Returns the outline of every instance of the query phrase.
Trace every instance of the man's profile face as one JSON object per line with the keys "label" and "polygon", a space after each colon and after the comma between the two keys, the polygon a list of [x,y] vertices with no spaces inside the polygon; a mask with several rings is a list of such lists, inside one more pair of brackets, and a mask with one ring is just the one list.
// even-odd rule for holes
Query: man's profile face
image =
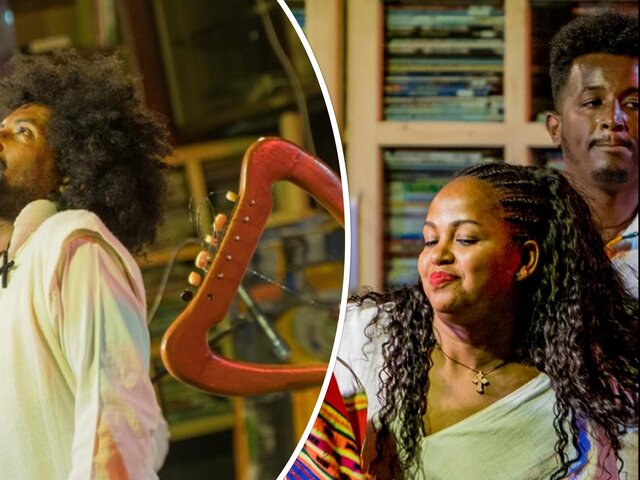
{"label": "man's profile face", "polygon": [[47,142],[46,131],[51,114],[48,107],[37,104],[27,104],[15,110],[0,122],[0,218],[13,221],[25,205],[34,200],[44,198],[60,184],[60,176],[57,172],[52,150]]}
{"label": "man's profile face", "polygon": [[569,75],[558,100],[558,112],[547,117],[547,127],[555,144],[561,147],[567,171],[574,182],[587,192],[595,189],[615,193],[638,185],[638,59],[627,56],[604,53],[595,53],[577,57],[573,62]]}

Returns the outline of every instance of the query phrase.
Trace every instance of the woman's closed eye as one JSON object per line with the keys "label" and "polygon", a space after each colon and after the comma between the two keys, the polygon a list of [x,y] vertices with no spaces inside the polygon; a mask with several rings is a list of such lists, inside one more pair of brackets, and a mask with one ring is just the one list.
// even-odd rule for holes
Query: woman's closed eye
{"label": "woman's closed eye", "polygon": [[464,237],[460,238],[456,238],[456,242],[464,246],[469,246],[477,243],[478,239],[470,237]]}
{"label": "woman's closed eye", "polygon": [[[470,246],[475,244],[478,242],[478,238],[469,237],[460,237],[455,239],[455,242],[463,246]],[[426,239],[424,242],[424,246],[428,248],[429,247],[433,247],[437,245],[439,241],[438,239]]]}

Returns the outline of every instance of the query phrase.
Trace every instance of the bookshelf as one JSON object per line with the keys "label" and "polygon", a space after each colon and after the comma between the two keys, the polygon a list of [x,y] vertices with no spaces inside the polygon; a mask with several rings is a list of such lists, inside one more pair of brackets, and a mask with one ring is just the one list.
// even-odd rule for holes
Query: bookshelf
{"label": "bookshelf", "polygon": [[504,114],[502,79],[504,43],[504,14],[501,2],[485,2],[469,5],[408,4],[386,2],[384,6],[384,64],[383,119],[389,121],[435,121],[439,120],[484,121],[502,121]]}
{"label": "bookshelf", "polygon": [[[394,255],[389,216],[391,208],[386,195],[399,171],[385,164],[385,155],[397,151],[472,152],[491,150],[499,159],[516,164],[545,164],[550,161],[556,166],[562,163],[554,151],[543,122],[545,111],[552,107],[546,99],[546,46],[551,35],[573,16],[606,7],[637,10],[637,2],[564,1],[550,0],[515,0],[466,2],[455,0],[430,1],[416,0],[351,0],[345,4],[346,46],[345,71],[345,121],[342,138],[345,142],[350,198],[358,204],[356,234],[360,241],[353,253],[357,255],[356,289],[360,284],[380,288],[389,283],[389,272],[395,275],[388,262]],[[434,20],[416,12],[439,8],[443,10],[466,9],[461,15],[485,17],[474,22],[490,32],[482,34],[492,41],[483,43],[483,51],[473,52],[465,42],[457,42],[460,53],[456,68],[465,65],[491,74],[482,84],[502,103],[502,111],[490,109],[483,119],[471,117],[466,121],[456,114],[443,121],[444,115],[420,116],[389,115],[390,70],[404,63],[392,60],[423,49],[436,59],[443,56],[425,36],[425,31],[434,28]],[[415,10],[403,20],[411,26],[402,31],[402,13],[390,19],[389,12]],[[479,69],[476,56],[492,57],[491,68]],[[419,65],[415,60],[405,61],[404,68]],[[428,174],[428,163],[420,173]],[[442,46],[445,42],[436,42],[435,47]],[[501,82],[494,77],[501,72]]]}
{"label": "bookshelf", "polygon": [[340,131],[343,131],[344,123],[344,88],[345,30],[346,26],[345,17],[345,0],[305,0],[305,21],[304,32],[320,68],[331,99],[332,105]]}

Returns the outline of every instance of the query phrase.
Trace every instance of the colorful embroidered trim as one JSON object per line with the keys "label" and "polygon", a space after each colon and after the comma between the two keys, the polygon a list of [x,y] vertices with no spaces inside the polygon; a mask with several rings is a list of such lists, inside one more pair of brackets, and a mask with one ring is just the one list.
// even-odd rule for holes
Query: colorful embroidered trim
{"label": "colorful embroidered trim", "polygon": [[[366,420],[366,396],[362,393],[346,400],[346,405],[340,393],[334,377],[332,378],[319,414],[300,454],[285,478],[289,480],[345,480],[349,479],[364,480],[368,477],[363,473],[360,459],[361,441],[364,430],[364,423],[360,419]],[[355,428],[350,419],[356,419]]]}

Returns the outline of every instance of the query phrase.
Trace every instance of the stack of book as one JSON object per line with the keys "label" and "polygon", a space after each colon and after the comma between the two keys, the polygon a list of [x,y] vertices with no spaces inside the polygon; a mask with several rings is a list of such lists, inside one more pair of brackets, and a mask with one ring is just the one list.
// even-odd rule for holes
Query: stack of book
{"label": "stack of book", "polygon": [[485,161],[502,161],[502,151],[493,149],[487,150],[461,150],[386,149],[384,153],[385,182],[386,188],[385,199],[385,284],[390,287],[413,284],[418,278],[416,266],[418,257],[423,247],[423,226],[430,203],[442,186],[448,182],[456,172],[468,166]]}
{"label": "stack of book", "polygon": [[438,5],[419,3],[412,5],[396,1],[385,2],[385,57],[384,116],[386,120],[399,121],[503,121],[503,87],[504,16],[501,2],[442,2]]}

